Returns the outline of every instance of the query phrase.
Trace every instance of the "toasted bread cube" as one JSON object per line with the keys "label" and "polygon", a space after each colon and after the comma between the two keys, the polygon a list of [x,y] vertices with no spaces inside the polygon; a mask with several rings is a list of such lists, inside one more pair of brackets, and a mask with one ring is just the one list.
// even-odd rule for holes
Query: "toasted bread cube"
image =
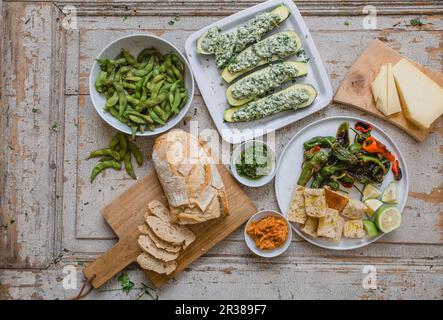
{"label": "toasted bread cube", "polygon": [[367,205],[360,201],[355,199],[350,199],[346,206],[341,213],[344,216],[348,218],[356,220],[361,219],[362,219],[364,215],[368,212],[368,208]]}
{"label": "toasted bread cube", "polygon": [[301,229],[303,232],[316,238],[317,236],[318,218],[315,218],[308,216],[305,223]]}
{"label": "toasted bread cube", "polygon": [[346,196],[340,193],[335,191],[328,187],[325,187],[325,194],[326,202],[328,207],[339,211],[340,212],[345,208],[349,201],[349,197]]}
{"label": "toasted bread cube", "polygon": [[305,223],[308,216],[307,216],[305,207],[304,190],[305,189],[303,186],[299,186],[297,185],[294,189],[292,198],[288,212],[288,219],[289,221],[298,223],[303,224]]}
{"label": "toasted bread cube", "polygon": [[305,188],[304,192],[305,202],[306,214],[311,217],[317,218],[325,216],[327,213],[327,208],[325,196],[325,189],[315,189]]}
{"label": "toasted bread cube", "polygon": [[366,233],[363,226],[363,221],[361,220],[350,220],[345,222],[344,227],[344,236],[348,238],[362,238],[364,237]]}
{"label": "toasted bread cube", "polygon": [[339,217],[339,213],[336,209],[327,208],[327,214],[323,217],[319,218],[317,231],[317,235],[320,236],[330,238],[336,238],[337,234],[337,222]]}
{"label": "toasted bread cube", "polygon": [[345,221],[344,217],[338,216],[336,228],[336,236],[334,239],[330,239],[336,242],[340,242],[342,237]]}

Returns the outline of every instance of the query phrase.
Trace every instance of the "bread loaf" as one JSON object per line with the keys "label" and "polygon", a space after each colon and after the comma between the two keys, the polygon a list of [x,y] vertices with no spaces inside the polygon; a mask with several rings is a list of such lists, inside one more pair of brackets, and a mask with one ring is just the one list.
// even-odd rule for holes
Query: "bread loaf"
{"label": "bread loaf", "polygon": [[172,130],[156,139],[154,144],[152,157],[155,169],[169,203],[171,222],[182,224],[192,224],[204,222],[224,215],[228,215],[229,211],[225,189],[223,182],[208,148],[195,137],[182,130]]}
{"label": "bread loaf", "polygon": [[174,253],[169,252],[165,250],[158,248],[150,237],[146,235],[140,235],[138,239],[138,243],[141,248],[142,249],[147,253],[148,253],[154,257],[165,262],[171,261],[176,260],[179,254],[178,252]]}

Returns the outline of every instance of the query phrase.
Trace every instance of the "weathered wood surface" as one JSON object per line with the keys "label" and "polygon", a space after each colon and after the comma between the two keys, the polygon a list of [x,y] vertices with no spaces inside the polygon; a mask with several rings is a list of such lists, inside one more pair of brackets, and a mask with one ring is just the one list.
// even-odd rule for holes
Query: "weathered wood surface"
{"label": "weathered wood surface", "polygon": [[[122,172],[107,172],[90,185],[87,180],[92,164],[84,158],[93,149],[106,143],[114,131],[102,122],[94,110],[88,94],[89,69],[95,56],[111,40],[119,36],[136,32],[152,33],[170,40],[183,49],[186,38],[193,32],[235,11],[253,5],[256,1],[185,1],[185,3],[117,2],[111,4],[76,1],[70,2],[33,2],[15,1],[1,2],[0,39],[1,60],[0,69],[1,106],[0,203],[0,298],[68,298],[77,291],[63,289],[63,266],[81,264],[91,261],[115,243],[115,237],[100,215],[99,209],[134,182]],[[371,246],[353,251],[335,252],[314,247],[295,236],[289,251],[280,258],[269,261],[254,257],[245,246],[240,229],[198,260],[157,293],[161,299],[172,298],[324,298],[369,299],[418,298],[443,299],[443,118],[439,121],[425,142],[419,144],[393,126],[379,119],[367,117],[381,126],[395,139],[405,156],[410,173],[411,185],[402,227]],[[335,91],[358,54],[373,39],[378,37],[403,54],[426,66],[443,72],[443,8],[440,1],[419,2],[403,1],[398,5],[393,1],[367,1],[363,3],[347,1],[299,1],[299,5],[325,63]],[[286,142],[306,124],[326,116],[340,114],[363,115],[358,111],[344,106],[332,105],[326,109],[276,132],[277,153],[281,152]],[[274,186],[253,190],[245,189],[259,209],[277,209]],[[197,119],[201,128],[215,128],[198,91],[186,120]],[[379,13],[376,30],[363,30],[361,8],[367,4],[375,4]],[[362,287],[364,265],[374,265],[378,272],[378,288],[370,291]],[[76,30],[63,30],[63,7],[68,4],[77,6]],[[133,298],[135,293],[128,296],[119,291],[96,291],[89,298]],[[147,279],[134,265],[128,273],[137,284]],[[421,27],[406,26],[410,19],[418,16],[431,23]],[[137,139],[145,155],[150,154],[153,139]],[[140,177],[153,166],[147,160],[142,168],[135,168]],[[115,289],[119,286],[114,278],[104,289]],[[178,12],[180,16],[173,25],[168,24]],[[78,288],[81,281],[81,272],[77,272]],[[182,123],[179,127],[188,128],[190,123]]]}

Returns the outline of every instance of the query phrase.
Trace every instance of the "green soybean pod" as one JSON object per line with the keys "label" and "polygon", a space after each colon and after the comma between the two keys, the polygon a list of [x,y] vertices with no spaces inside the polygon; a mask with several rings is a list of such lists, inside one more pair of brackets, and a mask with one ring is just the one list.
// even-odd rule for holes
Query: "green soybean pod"
{"label": "green soybean pod", "polygon": [[115,150],[115,148],[119,145],[120,139],[120,135],[119,137],[120,133],[118,131],[111,139],[109,143],[108,148]]}
{"label": "green soybean pod", "polygon": [[138,105],[140,102],[140,100],[136,98],[131,95],[126,95],[127,102],[133,105]]}
{"label": "green soybean pod", "polygon": [[124,49],[122,49],[122,53],[127,62],[131,65],[133,65],[137,64],[137,62],[135,58],[130,54],[128,50]]}
{"label": "green soybean pod", "polygon": [[179,70],[183,71],[184,69],[184,64],[181,60],[176,54],[172,54],[171,57],[172,61],[176,66]]}
{"label": "green soybean pod", "polygon": [[131,135],[133,139],[135,139],[137,131],[138,131],[138,125],[134,124],[131,124],[130,127],[131,131]]}
{"label": "green soybean pod", "polygon": [[156,114],[164,121],[165,113],[164,115],[164,111],[159,105],[155,105],[153,109]]}
{"label": "green soybean pod", "polygon": [[113,158],[118,161],[119,159],[120,161],[120,154],[114,150],[110,148],[104,148],[102,149],[96,150],[91,152],[88,157],[87,159],[98,157],[107,156],[109,156]]}
{"label": "green soybean pod", "polygon": [[125,77],[124,80],[127,81],[133,82],[137,82],[143,79],[142,78],[141,76],[132,75],[132,76]]}
{"label": "green soybean pod", "polygon": [[172,66],[172,68],[173,72],[177,79],[181,81],[182,83],[183,79],[183,76],[181,72],[174,66]]}
{"label": "green soybean pod", "polygon": [[152,57],[152,54],[156,52],[156,49],[152,48],[145,48],[138,54],[137,58],[137,62],[139,62],[139,63],[143,61],[150,56]]}
{"label": "green soybean pod", "polygon": [[165,125],[165,122],[160,118],[158,116],[154,111],[150,109],[149,112],[148,110],[150,116],[154,121],[155,122],[162,125]]}
{"label": "green soybean pod", "polygon": [[117,91],[114,91],[114,92],[111,98],[108,99],[105,104],[105,110],[108,110],[109,108],[110,107],[116,105],[119,99]]}
{"label": "green soybean pod", "polygon": [[105,71],[100,71],[95,83],[95,87],[97,91],[97,92],[101,93],[103,92],[102,83],[106,78],[107,74],[107,72]]}
{"label": "green soybean pod", "polygon": [[127,123],[127,118],[126,120],[123,116],[119,115],[119,113],[116,108],[115,106],[109,108],[109,111],[113,117],[114,117],[118,120],[123,123]]}
{"label": "green soybean pod", "polygon": [[118,169],[119,171],[121,168],[121,163],[115,160],[106,160],[97,163],[92,170],[90,178],[90,180],[91,184],[97,175],[99,173],[105,169],[110,168]]}
{"label": "green soybean pod", "polygon": [[146,79],[142,78],[136,83],[135,96],[133,96],[137,99],[140,99],[141,97],[141,95],[143,84],[145,80]]}
{"label": "green soybean pod", "polygon": [[185,106],[188,101],[189,97],[186,95],[181,101],[181,102],[178,108],[181,109]]}
{"label": "green soybean pod", "polygon": [[153,124],[149,123],[147,124],[148,130],[150,130],[152,133],[155,129],[155,128]]}
{"label": "green soybean pod", "polygon": [[166,122],[170,117],[172,114],[172,112],[171,107],[169,102],[167,103],[166,104],[164,110],[165,110],[164,112],[164,116],[163,120]]}
{"label": "green soybean pod", "polygon": [[119,149],[120,158],[123,159],[126,154],[127,150],[127,140],[125,134],[120,132],[119,138],[120,142],[120,151]]}
{"label": "green soybean pod", "polygon": [[174,95],[174,99],[172,105],[171,103],[171,108],[174,113],[177,114],[179,110],[178,108],[180,104],[181,101],[179,88],[176,88]]}
{"label": "green soybean pod", "polygon": [[[136,111],[130,111],[132,112],[127,112],[128,116],[131,115],[141,118],[145,120],[145,122],[149,123],[153,123],[153,121],[149,115],[145,115],[140,113]],[[140,124],[142,124],[141,121]]]}
{"label": "green soybean pod", "polygon": [[129,176],[130,176],[134,179],[138,179],[137,178],[134,171],[131,160],[131,153],[129,152],[127,152],[124,159],[124,163],[125,169]]}
{"label": "green soybean pod", "polygon": [[132,142],[128,142],[128,146],[130,151],[134,156],[139,167],[140,166],[143,164],[143,156],[140,150],[136,144]]}
{"label": "green soybean pod", "polygon": [[131,115],[128,115],[128,118],[133,122],[137,124],[144,124],[148,123],[142,118],[134,115],[129,114]]}

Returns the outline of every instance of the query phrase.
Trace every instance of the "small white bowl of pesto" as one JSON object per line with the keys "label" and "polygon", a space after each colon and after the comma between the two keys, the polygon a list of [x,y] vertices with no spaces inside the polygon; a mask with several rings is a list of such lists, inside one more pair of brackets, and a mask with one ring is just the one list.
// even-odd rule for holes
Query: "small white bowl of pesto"
{"label": "small white bowl of pesto", "polygon": [[250,140],[240,144],[240,145],[235,148],[231,157],[231,170],[235,178],[244,185],[250,187],[260,187],[265,185],[271,181],[274,178],[276,170],[276,163],[277,161],[275,151],[268,145],[262,141],[256,140]]}

